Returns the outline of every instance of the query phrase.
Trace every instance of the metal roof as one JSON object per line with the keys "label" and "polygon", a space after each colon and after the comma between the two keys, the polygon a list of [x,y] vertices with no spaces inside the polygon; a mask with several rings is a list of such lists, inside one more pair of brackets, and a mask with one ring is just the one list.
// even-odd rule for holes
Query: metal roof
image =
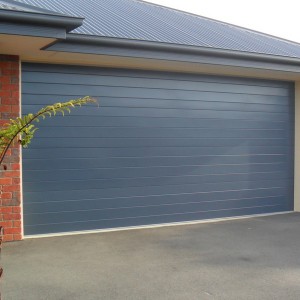
{"label": "metal roof", "polygon": [[0,9],[10,10],[25,11],[25,10],[19,7],[18,7],[11,5],[10,5],[3,3],[0,2]]}
{"label": "metal roof", "polygon": [[57,15],[61,15],[61,13],[54,11],[48,10],[41,7],[34,6],[12,0],[0,0],[0,10],[4,10],[20,12],[35,13],[42,14]]}
{"label": "metal roof", "polygon": [[233,50],[238,51],[300,58],[300,44],[288,41],[265,34],[207,18],[139,0],[17,0],[16,2],[22,3],[57,12],[62,14],[74,16],[80,16],[85,18],[83,25],[71,32],[73,33],[106,37],[110,37],[176,44],[196,46],[210,48]]}

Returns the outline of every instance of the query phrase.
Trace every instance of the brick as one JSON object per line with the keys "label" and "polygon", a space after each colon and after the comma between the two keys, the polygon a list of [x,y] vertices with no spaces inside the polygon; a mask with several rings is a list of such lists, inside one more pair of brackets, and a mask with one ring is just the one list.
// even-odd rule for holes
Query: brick
{"label": "brick", "polygon": [[13,199],[11,198],[9,199],[2,199],[2,204],[3,206],[7,206],[12,205],[13,201]]}
{"label": "brick", "polygon": [[[21,228],[22,222],[20,221],[13,221],[13,225],[10,227],[16,227],[14,228],[18,227],[16,228]],[[7,221],[10,222],[12,221]]]}
{"label": "brick", "polygon": [[0,61],[0,68],[3,69],[11,69],[11,62],[7,61]]}
{"label": "brick", "polygon": [[19,90],[12,91],[12,95],[11,93],[12,97],[14,97],[19,99],[20,95]]}
{"label": "brick", "polygon": [[17,214],[12,213],[8,214],[3,214],[3,220],[21,220],[21,214]]}
{"label": "brick", "polygon": [[1,54],[0,57],[0,61],[9,61],[10,59],[9,60],[9,55],[5,54]]}
{"label": "brick", "polygon": [[21,213],[21,208],[19,207],[13,207],[12,210],[14,213]]}
{"label": "brick", "polygon": [[12,155],[16,155],[19,156],[20,155],[20,151],[19,148],[21,147],[18,147],[18,149],[9,149],[12,151]]}
{"label": "brick", "polygon": [[2,97],[3,99],[1,101],[2,104],[13,105],[14,105],[19,108],[19,98],[16,97],[11,95],[12,96],[6,97]]}
{"label": "brick", "polygon": [[15,61],[11,62],[11,69],[19,69],[19,63],[20,62]]}
{"label": "brick", "polygon": [[0,89],[0,97],[10,97],[11,95],[11,91],[7,90],[4,90]]}
{"label": "brick", "polygon": [[16,113],[20,111],[20,110],[19,106],[13,105],[11,107],[11,112],[16,112]]}
{"label": "brick", "polygon": [[14,219],[12,215],[13,214],[4,214],[3,216],[2,214],[2,219],[6,221],[10,220],[14,220]]}
{"label": "brick", "polygon": [[15,184],[19,185],[20,183],[20,178],[13,178],[12,180],[12,184],[15,185]]}
{"label": "brick", "polygon": [[18,84],[19,82],[19,78],[16,76],[11,76],[10,79],[10,83],[14,84]]}
{"label": "brick", "polygon": [[12,213],[13,220],[21,220],[21,214],[19,213],[14,213],[13,215]]}
{"label": "brick", "polygon": [[2,84],[2,89],[3,91],[7,90],[12,91],[18,91],[19,89],[19,85],[17,84],[12,84],[8,83],[10,84]]}
{"label": "brick", "polygon": [[2,111],[1,116],[3,119],[7,119],[7,120],[19,117],[19,114],[17,113],[7,112],[3,112]]}
{"label": "brick", "polygon": [[10,192],[4,192],[6,193],[1,193],[0,196],[1,199],[11,199],[12,197],[12,193]]}
{"label": "brick", "polygon": [[[20,156],[20,145],[15,141],[7,153],[4,163],[7,167],[5,171],[2,166],[0,169],[0,187],[2,191],[0,195],[0,215],[1,225],[2,223],[6,230],[4,241],[18,240],[22,239],[21,209],[20,205],[21,201]],[[20,65],[18,56],[8,55],[0,55],[0,127],[4,126],[8,123],[9,119],[13,119],[20,116]]]}
{"label": "brick", "polygon": [[1,75],[0,78],[0,83],[3,84],[10,84],[11,82],[11,77],[7,75]]}
{"label": "brick", "polygon": [[19,75],[19,69],[2,69],[2,75]]}
{"label": "brick", "polygon": [[0,207],[0,213],[7,214],[8,213],[12,213],[13,212],[12,207]]}
{"label": "brick", "polygon": [[11,112],[11,105],[1,105],[0,108],[0,112]]}
{"label": "brick", "polygon": [[[15,163],[11,164],[12,171],[13,170],[20,170],[20,164],[18,163]],[[18,159],[19,161],[19,158]]]}
{"label": "brick", "polygon": [[7,186],[3,186],[3,188],[2,188],[4,192],[20,191],[20,185],[9,185]]}
{"label": "brick", "polygon": [[[11,163],[11,168],[14,169],[16,164],[18,164],[18,163],[20,160],[18,156],[12,155],[13,156],[6,157],[5,160],[6,163]],[[16,167],[17,170],[20,166],[17,166],[19,167]]]}
{"label": "brick", "polygon": [[12,178],[0,178],[0,185],[11,185],[12,183]]}
{"label": "brick", "polygon": [[19,241],[23,239],[23,238],[22,234],[14,234],[13,237],[14,242],[15,241]]}
{"label": "brick", "polygon": [[0,120],[0,125],[1,127],[6,125],[8,122],[7,120]]}
{"label": "brick", "polygon": [[5,177],[17,178],[20,177],[20,172],[18,171],[4,171],[3,174],[4,178]]}
{"label": "brick", "polygon": [[[4,228],[13,227],[13,221],[0,221],[0,226],[2,226]],[[18,222],[20,221],[16,221],[14,222]]]}
{"label": "brick", "polygon": [[19,205],[21,200],[21,193],[20,191],[16,191],[12,193],[13,195],[12,194],[12,199],[14,199],[14,205]]}
{"label": "brick", "polygon": [[5,231],[6,234],[21,234],[21,228],[6,228]]}

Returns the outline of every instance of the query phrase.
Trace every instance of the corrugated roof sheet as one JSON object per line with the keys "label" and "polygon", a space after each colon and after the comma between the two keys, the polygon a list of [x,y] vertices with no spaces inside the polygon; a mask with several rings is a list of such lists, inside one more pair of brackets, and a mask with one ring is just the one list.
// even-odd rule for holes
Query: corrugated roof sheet
{"label": "corrugated roof sheet", "polygon": [[0,9],[8,10],[19,11],[29,11],[25,9],[15,5],[6,3],[0,1]]}
{"label": "corrugated roof sheet", "polygon": [[37,13],[55,15],[61,15],[61,13],[54,11],[48,10],[41,7],[29,5],[25,3],[18,2],[13,0],[0,0],[0,9],[4,10],[15,11],[24,12]]}
{"label": "corrugated roof sheet", "polygon": [[84,24],[71,33],[129,39],[198,46],[247,52],[300,58],[300,45],[292,42],[225,23],[150,3],[137,0],[22,0],[16,0],[19,2],[58,12],[63,14],[75,16],[85,17]]}
{"label": "corrugated roof sheet", "polygon": [[16,7],[7,5],[5,4],[0,3],[0,9],[16,10],[18,10]]}

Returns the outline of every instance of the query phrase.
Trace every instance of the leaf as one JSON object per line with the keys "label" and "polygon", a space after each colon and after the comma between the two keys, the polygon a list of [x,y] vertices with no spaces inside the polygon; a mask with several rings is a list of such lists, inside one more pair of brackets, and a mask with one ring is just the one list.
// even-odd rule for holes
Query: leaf
{"label": "leaf", "polygon": [[12,119],[0,129],[0,165],[2,164],[3,160],[8,149],[18,135],[22,138],[19,141],[23,147],[27,147],[30,143],[35,133],[38,129],[31,122],[40,122],[39,118],[45,119],[46,117],[50,117],[55,116],[59,111],[63,116],[66,112],[70,113],[72,108],[76,106],[81,106],[88,103],[97,103],[99,107],[98,101],[93,98],[86,96],[86,97],[70,100],[66,102],[60,103],[56,103],[52,105],[47,106],[41,109],[35,114],[30,113],[22,117],[23,118],[17,117],[16,119]]}

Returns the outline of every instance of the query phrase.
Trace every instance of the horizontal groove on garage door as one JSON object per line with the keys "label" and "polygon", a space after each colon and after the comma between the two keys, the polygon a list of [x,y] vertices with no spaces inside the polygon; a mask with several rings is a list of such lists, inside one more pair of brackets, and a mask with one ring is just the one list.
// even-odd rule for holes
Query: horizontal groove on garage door
{"label": "horizontal groove on garage door", "polygon": [[37,137],[23,153],[24,207],[25,235],[153,224],[285,211],[292,210],[293,172],[293,85],[287,82],[185,74],[46,65],[24,63],[22,67],[22,89],[23,113],[33,112],[43,106],[81,96],[90,95],[99,99],[100,108],[91,105],[73,110],[70,116],[48,119],[40,123]]}

